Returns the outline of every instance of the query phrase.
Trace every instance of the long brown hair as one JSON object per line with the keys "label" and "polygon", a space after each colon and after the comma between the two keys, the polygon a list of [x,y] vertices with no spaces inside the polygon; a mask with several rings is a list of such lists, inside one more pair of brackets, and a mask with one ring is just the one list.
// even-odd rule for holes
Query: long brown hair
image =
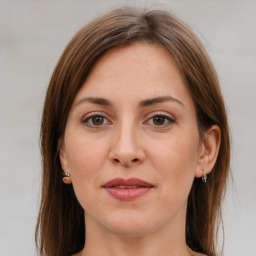
{"label": "long brown hair", "polygon": [[75,97],[96,61],[105,53],[113,48],[139,41],[161,45],[167,49],[176,62],[183,76],[196,108],[200,136],[210,127],[214,124],[219,125],[221,132],[221,143],[218,158],[206,184],[195,178],[188,200],[186,227],[186,243],[193,250],[212,256],[216,256],[216,240],[218,228],[221,218],[221,204],[225,190],[230,160],[230,142],[228,125],[224,102],[215,70],[202,44],[190,28],[176,17],[168,12],[160,10],[142,11],[128,7],[114,10],[96,19],[80,30],[69,43],[60,58],[52,75],[45,100],[41,128],[41,146],[43,173],[41,203],[36,230],[36,241],[40,254],[48,256],[62,256],[74,254],[84,247],[85,236],[84,213],[75,196],[72,185],[66,185],[62,183],[62,171],[58,154],[58,139],[63,135],[69,111]]}

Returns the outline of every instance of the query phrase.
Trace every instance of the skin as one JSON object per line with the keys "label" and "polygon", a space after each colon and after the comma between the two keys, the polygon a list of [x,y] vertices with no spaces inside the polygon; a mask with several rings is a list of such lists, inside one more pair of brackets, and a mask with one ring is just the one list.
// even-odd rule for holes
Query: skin
{"label": "skin", "polygon": [[[220,131],[217,126],[213,126],[204,134],[204,139],[200,140],[194,104],[183,79],[173,59],[165,49],[157,45],[141,43],[137,43],[112,50],[103,56],[95,65],[75,99],[69,114],[64,137],[59,142],[61,163],[64,172],[69,172],[72,176],[66,183],[72,182],[77,197],[85,212],[86,234],[86,241],[84,250],[76,255],[97,256],[138,255],[159,256],[170,255],[174,256],[201,255],[194,252],[189,252],[185,240],[185,223],[187,200],[194,178],[202,176],[203,172],[209,173],[213,167],[218,153],[220,138]],[[121,201],[108,194],[101,186],[108,181],[118,177],[126,179],[133,177],[141,179],[155,185],[152,190],[141,197],[131,201]],[[159,103],[148,102],[147,106],[142,106],[142,102],[159,97],[172,97]],[[104,105],[88,100],[89,97],[106,99],[110,105]]]}

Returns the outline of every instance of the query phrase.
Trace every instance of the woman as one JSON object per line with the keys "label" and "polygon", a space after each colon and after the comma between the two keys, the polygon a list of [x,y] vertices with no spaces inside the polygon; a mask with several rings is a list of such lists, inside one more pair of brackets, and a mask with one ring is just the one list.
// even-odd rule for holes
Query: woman
{"label": "woman", "polygon": [[186,25],[168,12],[156,10],[145,12],[130,8],[122,8],[113,11],[93,21],[78,32],[65,49],[53,73],[46,96],[42,120],[41,135],[41,145],[43,164],[43,180],[41,206],[37,224],[36,237],[40,253],[47,256],[80,255],[86,256],[97,255],[148,255],[173,255],[177,256],[216,255],[216,238],[221,210],[221,202],[225,190],[230,158],[230,143],[226,112],[217,77],[213,65],[199,40]]}

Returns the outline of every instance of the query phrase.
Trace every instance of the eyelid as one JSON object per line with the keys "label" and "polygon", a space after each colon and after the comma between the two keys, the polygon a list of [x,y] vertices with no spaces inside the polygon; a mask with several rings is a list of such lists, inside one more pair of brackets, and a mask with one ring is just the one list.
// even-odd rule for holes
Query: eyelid
{"label": "eyelid", "polygon": [[151,118],[155,116],[161,116],[166,117],[174,121],[175,121],[175,117],[169,113],[168,113],[164,111],[156,111],[152,112],[147,115],[147,119]]}
{"label": "eyelid", "polygon": [[[160,129],[169,127],[171,125],[176,122],[176,119],[171,114],[164,111],[155,111],[150,113],[144,118],[146,119],[143,123],[143,124],[153,126],[151,127],[156,127]],[[94,111],[85,115],[81,118],[81,122],[88,127],[94,128],[98,128],[98,129],[108,125],[113,124],[113,123],[111,119],[107,113],[99,111]],[[165,122],[168,121],[168,123],[163,125],[149,124],[149,123],[152,118],[157,117],[157,116],[161,116],[161,117],[165,118]],[[97,117],[98,116],[103,117],[107,122],[100,125],[98,125],[90,124],[89,120],[91,119],[89,118]]]}
{"label": "eyelid", "polygon": [[99,116],[103,117],[104,119],[108,121],[108,123],[112,124],[112,120],[111,122],[110,119],[106,113],[98,111],[93,111],[95,112],[91,112],[82,117],[81,122],[87,125],[88,127],[99,128],[107,124],[98,125],[100,126],[94,125],[90,125],[88,122],[89,119],[94,117]]}
{"label": "eyelid", "polygon": [[151,126],[159,128],[164,128],[168,127],[172,124],[176,122],[175,116],[174,118],[171,114],[161,111],[155,111],[157,112],[153,112],[148,115],[146,121],[142,123],[144,124],[148,122],[153,118],[157,116],[160,116],[166,118],[169,122],[168,124],[162,125],[151,125]]}

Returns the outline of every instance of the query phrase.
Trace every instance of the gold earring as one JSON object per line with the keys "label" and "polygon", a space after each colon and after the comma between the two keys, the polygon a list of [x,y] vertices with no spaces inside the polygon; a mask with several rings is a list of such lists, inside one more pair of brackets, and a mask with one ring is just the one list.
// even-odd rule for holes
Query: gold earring
{"label": "gold earring", "polygon": [[64,173],[63,174],[63,178],[62,179],[63,183],[67,184],[71,184],[72,182],[70,173],[66,172]]}
{"label": "gold earring", "polygon": [[204,169],[203,171],[202,180],[205,184],[207,181],[207,176],[204,172]]}

